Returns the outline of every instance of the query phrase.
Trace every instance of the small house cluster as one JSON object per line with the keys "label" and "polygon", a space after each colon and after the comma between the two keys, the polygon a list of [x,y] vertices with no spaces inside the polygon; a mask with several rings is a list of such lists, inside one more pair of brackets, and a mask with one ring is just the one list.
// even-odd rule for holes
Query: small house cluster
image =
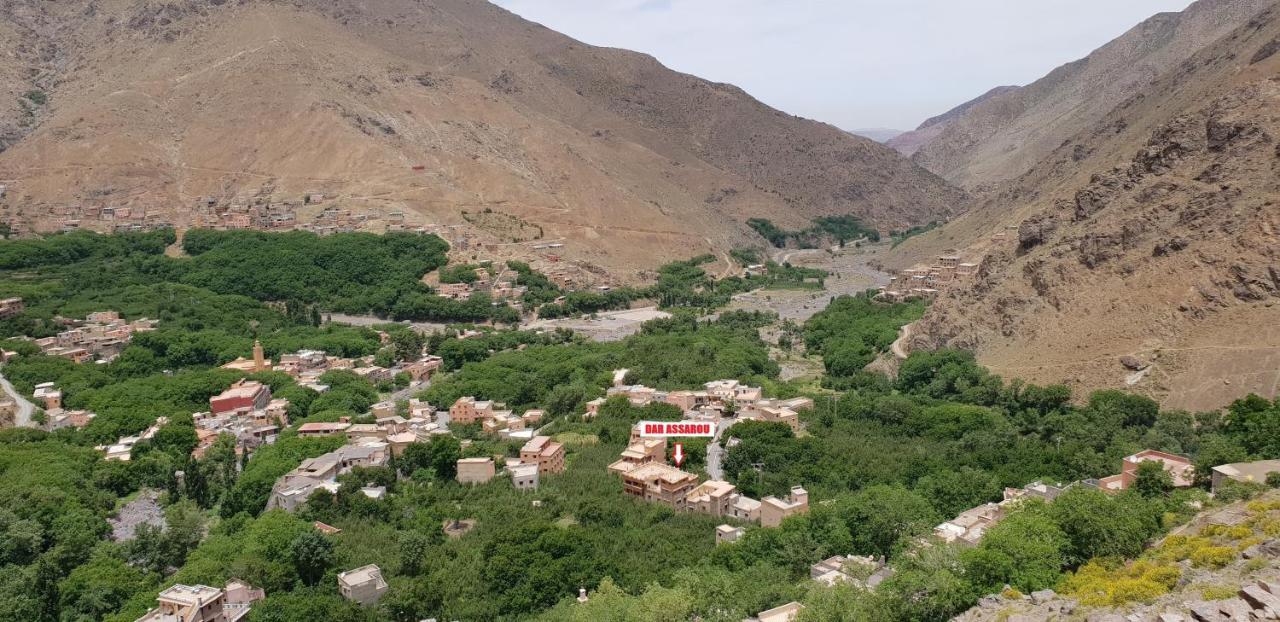
{"label": "small house cluster", "polygon": [[138,435],[121,437],[115,444],[107,446],[98,446],[94,448],[105,453],[104,459],[126,462],[131,461],[133,447],[139,442],[151,439],[168,421],[167,417],[158,417],[155,423]]}
{"label": "small house cluster", "polygon": [[55,336],[37,339],[33,342],[47,355],[64,357],[78,363],[96,360],[102,362],[109,362],[119,355],[135,333],[153,330],[158,321],[143,318],[132,322],[125,322],[115,310],[90,313],[85,320],[58,319],[67,329],[60,332]]}
{"label": "small house cluster", "polygon": [[375,383],[390,380],[401,372],[408,373],[412,382],[420,382],[430,378],[443,365],[443,359],[437,356],[425,355],[415,360],[400,363],[389,369],[372,364],[373,357],[354,359],[332,356],[318,350],[302,350],[281,355],[278,364],[273,364],[266,356],[260,343],[255,341],[251,360],[241,357],[222,366],[223,368],[250,373],[266,371],[278,371],[288,374],[300,385],[323,393],[329,388],[318,380],[326,371],[340,369],[348,370]]}
{"label": "small house cluster", "polygon": [[[268,500],[267,509],[281,509],[287,512],[293,512],[306,502],[313,493],[322,489],[336,495],[341,485],[337,482],[338,476],[348,473],[357,467],[379,467],[388,464],[390,452],[388,443],[374,439],[363,439],[356,444],[349,444],[321,456],[304,460],[298,467],[281,477],[275,484]],[[360,490],[369,497],[379,498],[385,493],[385,489],[377,487],[365,487]]]}
{"label": "small house cluster", "polygon": [[[689,419],[708,420],[717,420],[728,413],[734,415],[737,420],[751,420],[784,423],[796,431],[800,430],[799,411],[813,408],[814,404],[811,398],[804,397],[782,400],[763,398],[762,388],[745,385],[736,380],[719,380],[706,383],[704,390],[661,391],[642,385],[622,385],[626,370],[618,370],[621,374],[615,373],[615,384],[607,390],[607,396],[625,396],[633,407],[642,407],[652,403],[665,403],[678,407]],[[594,416],[605,401],[602,397],[587,403],[587,416]]]}
{"label": "small house cluster", "polygon": [[478,400],[472,396],[464,396],[455,401],[449,410],[449,421],[463,425],[469,425],[479,422],[484,432],[503,438],[521,440],[530,440],[534,438],[534,433],[530,426],[537,426],[542,420],[545,413],[541,410],[527,410],[521,415],[517,415],[502,403],[485,400]]}
{"label": "small house cluster", "polygon": [[[34,386],[33,397],[38,405],[44,410],[45,422],[44,426],[49,432],[65,428],[83,429],[95,418],[97,414],[84,410],[66,410],[62,408],[63,393],[51,381]],[[16,403],[7,400],[14,410],[9,415],[10,420],[16,413]],[[0,414],[6,409],[0,401]]]}
{"label": "small house cluster", "polygon": [[[519,451],[518,457],[505,459],[505,467],[512,480],[513,486],[520,490],[535,490],[543,476],[562,473],[565,469],[566,450],[563,444],[546,436],[535,436],[526,442]],[[492,480],[497,472],[495,459],[490,456],[458,459],[456,480],[461,484],[481,484]]]}
{"label": "small house cluster", "polygon": [[272,397],[270,387],[259,382],[242,379],[221,393],[210,398],[210,411],[194,413],[193,417],[197,428],[198,443],[192,454],[194,458],[201,458],[214,443],[220,435],[229,434],[235,438],[237,453],[246,451],[251,452],[260,445],[274,443],[279,432],[289,425],[288,412],[289,400]]}
{"label": "small house cluster", "polygon": [[495,268],[501,265],[502,269],[493,277],[486,268],[476,268],[475,273],[476,278],[473,282],[441,283],[435,287],[436,293],[440,296],[456,300],[468,300],[475,294],[488,295],[495,302],[508,302],[518,310],[522,305],[520,299],[527,291],[527,287],[518,285],[518,273],[505,267],[506,263],[494,263]]}
{"label": "small house cluster", "polygon": [[700,483],[696,475],[667,464],[666,456],[667,440],[642,437],[638,425],[633,428],[629,445],[622,453],[619,460],[609,465],[608,471],[622,478],[624,493],[646,501],[666,505],[677,511],[686,511],[756,523],[766,527],[777,527],[786,517],[809,512],[808,492],[800,487],[793,487],[786,498],[767,497],[762,500],[756,500],[738,493],[734,485],[724,481],[712,480]]}
{"label": "small house cluster", "polygon": [[915,299],[931,299],[937,296],[940,291],[957,283],[966,281],[977,274],[979,264],[971,262],[962,262],[959,252],[953,249],[939,256],[937,262],[931,266],[905,269],[895,276],[890,278],[889,284],[881,287],[879,297],[892,301],[899,301]]}
{"label": "small house cluster", "polygon": [[1068,490],[1077,485],[1100,490],[1109,494],[1117,494],[1129,488],[1136,481],[1138,469],[1141,464],[1149,461],[1157,463],[1169,473],[1174,487],[1190,487],[1194,481],[1194,467],[1187,457],[1154,450],[1145,450],[1122,459],[1121,473],[1101,479],[1088,479],[1058,487],[1037,481],[1021,489],[1006,488],[1001,502],[984,504],[967,510],[952,520],[943,523],[934,528],[934,535],[943,541],[976,545],[990,528],[1002,520],[1016,504],[1025,499],[1036,498],[1051,502]]}
{"label": "small house cluster", "polygon": [[844,556],[836,555],[812,565],[810,569],[810,579],[831,587],[843,583],[851,584],[864,589],[874,589],[893,574],[892,568],[888,567],[883,557],[859,556],[852,555]]}

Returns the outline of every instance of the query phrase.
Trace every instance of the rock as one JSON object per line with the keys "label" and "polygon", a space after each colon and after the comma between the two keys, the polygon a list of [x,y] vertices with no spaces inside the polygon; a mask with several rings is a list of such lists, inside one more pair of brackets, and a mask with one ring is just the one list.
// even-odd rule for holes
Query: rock
{"label": "rock", "polygon": [[1186,622],[1187,618],[1180,614],[1174,613],[1165,613],[1159,615],[1157,619],[1158,622]]}
{"label": "rock", "polygon": [[1121,356],[1119,360],[1122,365],[1127,368],[1134,371],[1140,371],[1146,369],[1149,365],[1148,363],[1132,355]]}
{"label": "rock", "polygon": [[1125,618],[1119,614],[1109,613],[1101,613],[1097,614],[1092,614],[1086,618],[1086,622],[1126,622]]}
{"label": "rock", "polygon": [[1246,602],[1251,605],[1253,609],[1269,609],[1275,612],[1280,612],[1280,596],[1271,593],[1265,590],[1260,585],[1248,585],[1241,589],[1239,593],[1240,597]]}
{"label": "rock", "polygon": [[1219,622],[1221,615],[1218,606],[1214,603],[1202,601],[1194,602],[1188,604],[1192,618],[1200,622]]}
{"label": "rock", "polygon": [[1057,597],[1056,591],[1049,589],[1032,592],[1030,595],[1032,602],[1038,605],[1043,604]]}
{"label": "rock", "polygon": [[1056,231],[1058,225],[1055,217],[1051,213],[1038,215],[1028,219],[1020,224],[1018,230],[1019,248],[1024,251],[1046,242],[1051,235]]}
{"label": "rock", "polygon": [[1153,251],[1153,256],[1165,256],[1184,249],[1188,246],[1189,242],[1185,238],[1179,237],[1174,237],[1156,245]]}

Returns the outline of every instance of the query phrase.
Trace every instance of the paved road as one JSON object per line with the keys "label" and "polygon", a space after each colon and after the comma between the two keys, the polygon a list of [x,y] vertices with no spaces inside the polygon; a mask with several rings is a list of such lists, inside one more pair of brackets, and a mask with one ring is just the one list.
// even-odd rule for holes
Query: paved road
{"label": "paved road", "polygon": [[719,441],[726,430],[734,424],[738,420],[734,419],[726,420],[722,418],[716,430],[716,435],[707,448],[707,458],[706,469],[709,477],[714,480],[723,480],[723,458],[726,450]]}
{"label": "paved road", "polygon": [[0,386],[7,395],[17,403],[17,411],[14,424],[18,427],[31,427],[34,425],[32,418],[35,408],[33,404],[20,394],[16,390],[10,382],[0,374]]}

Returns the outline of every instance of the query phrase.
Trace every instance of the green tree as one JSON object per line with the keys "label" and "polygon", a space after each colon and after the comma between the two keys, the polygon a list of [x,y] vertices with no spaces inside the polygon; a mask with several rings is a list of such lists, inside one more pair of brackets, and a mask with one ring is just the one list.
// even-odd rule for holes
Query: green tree
{"label": "green tree", "polygon": [[1014,512],[986,532],[979,547],[961,556],[976,586],[985,593],[997,591],[1005,582],[1025,592],[1044,589],[1056,583],[1065,565],[1065,550],[1070,546],[1067,537],[1045,511],[1042,503],[1033,505]]}
{"label": "green tree", "polygon": [[1067,566],[1076,567],[1096,558],[1132,558],[1142,552],[1148,539],[1158,531],[1161,510],[1132,493],[1113,497],[1099,490],[1076,486],[1061,495],[1048,506],[1047,512],[1067,537],[1064,559]]}
{"label": "green tree", "polygon": [[905,546],[910,539],[925,534],[940,521],[940,517],[927,500],[919,495],[900,486],[876,485],[862,490],[840,503],[840,513],[845,516],[855,551],[862,554],[891,555]]}
{"label": "green tree", "polygon": [[1132,489],[1143,498],[1151,498],[1165,496],[1173,489],[1173,482],[1171,474],[1163,468],[1162,462],[1150,460],[1139,463]]}
{"label": "green tree", "polygon": [[334,561],[333,545],[325,536],[315,531],[307,531],[295,537],[289,548],[289,554],[298,575],[304,585],[313,586],[317,584]]}
{"label": "green tree", "polygon": [[429,551],[432,546],[439,543],[442,538],[441,532],[437,530],[432,530],[427,532],[417,531],[402,533],[399,539],[400,551],[400,574],[412,576],[420,573]]}

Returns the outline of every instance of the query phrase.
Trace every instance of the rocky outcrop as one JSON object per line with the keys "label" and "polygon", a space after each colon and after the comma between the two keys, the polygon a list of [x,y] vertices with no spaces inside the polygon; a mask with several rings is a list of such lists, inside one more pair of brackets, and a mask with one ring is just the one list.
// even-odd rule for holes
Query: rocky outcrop
{"label": "rocky outcrop", "polygon": [[[934,303],[917,325],[916,345],[972,348],[994,372],[1040,383],[1066,382],[1079,389],[1128,388],[1170,400],[1166,406],[1209,410],[1251,391],[1271,395],[1276,389],[1274,369],[1280,361],[1280,332],[1274,311],[1280,289],[1280,149],[1280,54],[1249,64],[1253,51],[1280,35],[1279,4],[1155,80],[1087,130],[1070,138],[1029,172],[991,196],[937,236],[949,246],[965,244],[965,235],[983,235],[973,245],[987,253],[981,273],[968,287],[948,291]],[[1188,353],[1159,360],[1159,373],[1134,378],[1135,370],[1097,363],[1133,354],[1150,355],[1165,348]],[[1005,232],[1012,226],[1017,232],[1015,242]]]}

